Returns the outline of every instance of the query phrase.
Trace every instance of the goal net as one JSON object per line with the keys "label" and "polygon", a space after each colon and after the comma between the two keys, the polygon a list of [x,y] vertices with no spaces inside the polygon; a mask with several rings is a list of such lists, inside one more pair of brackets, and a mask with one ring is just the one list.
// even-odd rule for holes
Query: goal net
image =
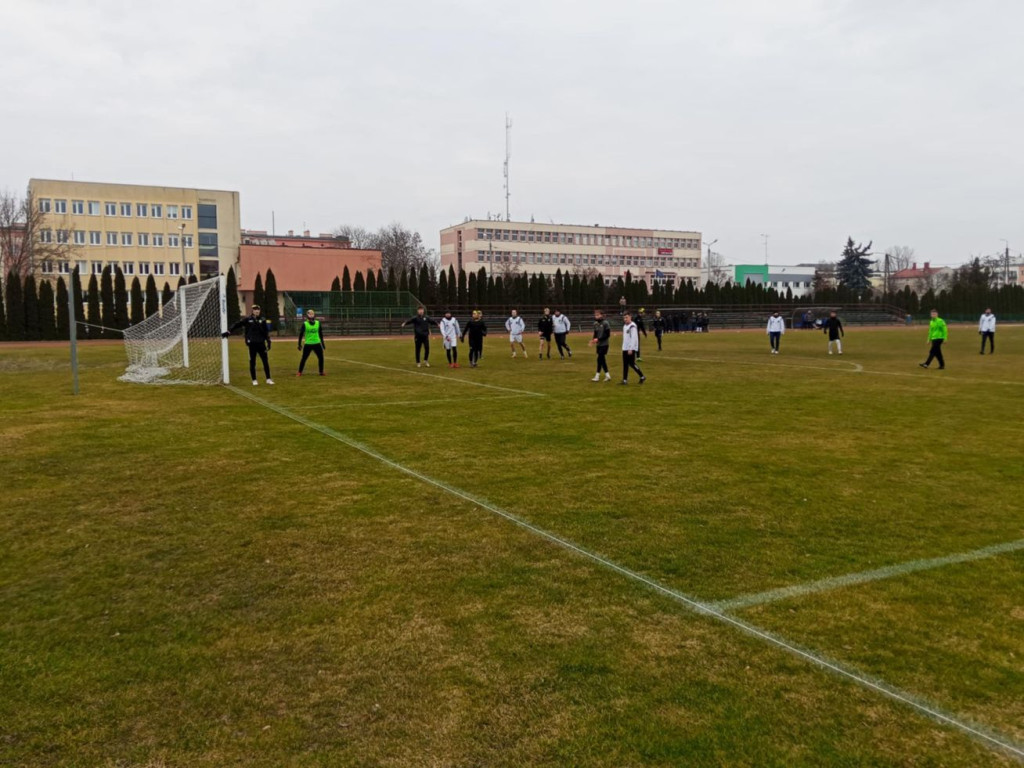
{"label": "goal net", "polygon": [[143,321],[123,331],[129,365],[119,380],[127,382],[151,384],[209,384],[228,383],[227,358],[227,341],[220,336],[227,328],[224,278],[218,277],[180,287],[173,299]]}

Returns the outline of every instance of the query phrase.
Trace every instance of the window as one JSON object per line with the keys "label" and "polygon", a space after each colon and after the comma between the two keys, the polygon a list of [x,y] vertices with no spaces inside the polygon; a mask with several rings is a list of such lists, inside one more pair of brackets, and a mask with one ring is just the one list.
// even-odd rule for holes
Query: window
{"label": "window", "polygon": [[122,202],[120,205],[120,215],[123,217],[132,217],[132,207],[130,203],[126,203]]}
{"label": "window", "polygon": [[117,207],[116,203],[106,202],[105,205],[105,215],[110,216],[117,216]]}
{"label": "window", "polygon": [[218,253],[218,237],[217,233],[206,233],[200,232],[198,236],[199,238],[199,247],[200,255],[204,257],[217,257]]}
{"label": "window", "polygon": [[134,275],[134,262],[123,262],[123,274],[128,275]]}
{"label": "window", "polygon": [[184,243],[184,247],[191,249],[193,246],[193,235],[183,235],[182,238]]}
{"label": "window", "polygon": [[164,244],[164,235],[159,233],[152,233],[152,245],[155,247],[162,247]]}
{"label": "window", "polygon": [[145,203],[136,203],[136,216],[141,217],[148,217],[148,205]]}
{"label": "window", "polygon": [[53,263],[50,261],[41,261],[40,266],[41,272],[45,274],[51,274],[53,271]]}
{"label": "window", "polygon": [[86,241],[86,235],[85,231],[74,230],[73,235],[73,240],[76,245],[84,245]]}
{"label": "window", "polygon": [[101,208],[99,201],[88,201],[88,215],[100,215]]}
{"label": "window", "polygon": [[177,262],[172,262],[168,265],[169,267],[169,274],[172,276],[180,276],[180,264]]}
{"label": "window", "polygon": [[42,243],[53,243],[53,230],[49,229],[42,229],[39,233],[39,241]]}
{"label": "window", "polygon": [[168,247],[177,248],[180,243],[178,234],[167,234],[167,241]]}
{"label": "window", "polygon": [[189,276],[193,276],[195,273],[195,265],[189,262],[186,266],[186,274]]}
{"label": "window", "polygon": [[156,276],[161,276],[165,274],[165,267],[164,263],[160,262],[153,263],[153,274]]}
{"label": "window", "polygon": [[150,204],[150,213],[151,217],[156,218],[162,218],[163,213],[161,204]]}
{"label": "window", "polygon": [[58,229],[56,233],[57,235],[57,243],[65,244],[69,242],[69,234],[68,230],[62,229]]}
{"label": "window", "polygon": [[72,213],[80,215],[84,214],[84,201],[80,200],[72,200]]}
{"label": "window", "polygon": [[91,270],[92,274],[96,275],[100,275],[103,270],[103,266],[101,261],[92,261],[91,264]]}
{"label": "window", "polygon": [[181,219],[191,220],[193,217],[193,211],[192,206],[181,206]]}
{"label": "window", "polygon": [[198,204],[198,227],[201,229],[217,229],[217,206],[210,204]]}
{"label": "window", "polygon": [[106,241],[108,246],[118,246],[118,232],[107,232],[107,236]]}
{"label": "window", "polygon": [[150,274],[150,262],[139,262],[139,274],[144,276]]}
{"label": "window", "polygon": [[87,263],[86,261],[76,261],[76,268],[80,276],[86,273]]}
{"label": "window", "polygon": [[102,240],[100,231],[89,231],[89,244],[94,246],[101,245]]}
{"label": "window", "polygon": [[131,246],[133,239],[133,233],[129,232],[121,232],[121,245],[126,246]]}
{"label": "window", "polygon": [[69,261],[61,261],[58,265],[58,272],[61,274],[70,274],[71,268]]}
{"label": "window", "polygon": [[148,233],[138,233],[138,244],[141,248],[149,245],[149,237]]}
{"label": "window", "polygon": [[60,214],[67,214],[67,200],[59,199],[54,201],[54,212]]}
{"label": "window", "polygon": [[51,199],[45,198],[40,198],[38,202],[39,212],[42,213],[50,213],[52,209]]}
{"label": "window", "polygon": [[178,219],[178,205],[167,205],[167,219]]}

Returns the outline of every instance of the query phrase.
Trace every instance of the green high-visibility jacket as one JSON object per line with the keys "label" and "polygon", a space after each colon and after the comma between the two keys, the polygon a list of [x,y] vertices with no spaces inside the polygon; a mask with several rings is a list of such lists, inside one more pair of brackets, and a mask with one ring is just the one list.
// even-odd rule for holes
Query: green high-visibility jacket
{"label": "green high-visibility jacket", "polygon": [[322,342],[320,331],[321,323],[319,320],[314,320],[311,324],[307,319],[304,323],[304,343],[307,345],[320,345]]}
{"label": "green high-visibility jacket", "polygon": [[930,320],[928,341],[941,340],[946,340],[948,337],[947,323],[941,318],[936,317],[936,318]]}

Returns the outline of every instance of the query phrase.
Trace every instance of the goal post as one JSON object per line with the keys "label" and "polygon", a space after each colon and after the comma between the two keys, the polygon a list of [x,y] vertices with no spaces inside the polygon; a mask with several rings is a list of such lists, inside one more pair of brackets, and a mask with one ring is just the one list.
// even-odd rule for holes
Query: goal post
{"label": "goal post", "polygon": [[123,331],[128,366],[119,379],[126,382],[153,384],[229,384],[228,343],[221,335],[227,331],[227,312],[226,281],[223,275],[180,287],[171,301],[139,323]]}

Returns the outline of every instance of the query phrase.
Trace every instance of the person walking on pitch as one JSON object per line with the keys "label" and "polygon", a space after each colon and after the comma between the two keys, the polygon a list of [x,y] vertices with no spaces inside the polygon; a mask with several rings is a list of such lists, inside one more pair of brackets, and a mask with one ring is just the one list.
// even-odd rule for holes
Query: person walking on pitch
{"label": "person walking on pitch", "polygon": [[990,354],[994,354],[994,336],[996,329],[996,317],[988,307],[979,319],[979,333],[981,336],[981,349],[980,354],[984,356],[985,352],[986,340],[988,340],[990,347]]}
{"label": "person walking on pitch", "polygon": [[525,329],[525,324],[522,318],[518,316],[517,309],[512,309],[509,317],[505,323],[505,327],[509,334],[510,345],[512,352],[512,358],[517,357],[516,345],[518,344],[523,354],[524,359],[528,357],[523,340],[523,333]]}
{"label": "person walking on pitch", "polygon": [[590,343],[596,345],[597,361],[597,369],[592,381],[597,382],[601,380],[601,374],[603,371],[605,382],[611,379],[606,358],[609,348],[611,333],[611,328],[609,323],[605,318],[602,310],[594,310],[594,326],[593,337]]}
{"label": "person walking on pitch", "polygon": [[308,309],[305,320],[300,328],[298,342],[298,349],[302,351],[302,355],[298,369],[297,376],[301,376],[310,353],[315,353],[318,360],[319,375],[324,376],[324,355],[325,345],[321,321],[316,319],[314,309]]}
{"label": "person walking on pitch", "polygon": [[445,312],[444,316],[440,322],[439,327],[449,367],[454,368],[458,368],[458,345],[460,333],[460,328],[458,320],[453,317],[450,310]]}
{"label": "person walking on pitch", "polygon": [[785,331],[785,321],[776,310],[768,320],[767,329],[767,333],[769,337],[771,349],[771,354],[779,354],[779,345],[781,336]]}
{"label": "person walking on pitch", "polygon": [[469,335],[469,356],[471,367],[477,367],[483,351],[483,340],[487,333],[487,328],[480,310],[474,310],[471,319],[463,330],[461,336],[463,340]]}
{"label": "person walking on pitch", "polygon": [[542,315],[538,322],[539,348],[539,358],[543,359],[545,351],[548,359],[551,357],[550,352],[553,330],[553,322],[550,313],[550,309],[545,307]]}
{"label": "person walking on pitch", "polygon": [[631,314],[627,311],[623,316],[622,358],[623,362],[623,377],[620,385],[628,385],[628,374],[630,369],[635,370],[639,377],[639,384],[643,384],[646,378],[636,362],[636,355],[639,345],[639,338],[637,326],[632,320]]}
{"label": "person walking on pitch", "polygon": [[261,306],[253,305],[250,315],[233,324],[230,329],[222,334],[222,338],[227,338],[238,328],[244,327],[245,342],[249,351],[249,368],[253,386],[257,386],[256,363],[257,356],[261,359],[267,385],[273,385],[268,359],[268,352],[271,347],[271,339],[269,331],[269,323],[261,315]]}
{"label": "person walking on pitch", "polygon": [[842,324],[835,311],[831,311],[829,316],[825,321],[823,325],[823,331],[828,337],[828,355],[833,354],[832,348],[834,343],[837,347],[837,351],[839,355],[843,355],[841,336],[845,335]]}
{"label": "person walking on pitch", "polygon": [[556,344],[561,358],[564,359],[566,353],[571,358],[573,353],[566,342],[567,335],[571,328],[571,323],[568,317],[564,315],[558,309],[554,309],[553,326]]}
{"label": "person walking on pitch", "polygon": [[654,318],[651,325],[656,338],[658,350],[662,352],[662,337],[666,329],[666,320],[662,316],[660,310],[656,310]]}
{"label": "person walking on pitch", "polygon": [[634,319],[634,323],[637,325],[638,333],[638,346],[636,352],[636,361],[642,361],[639,344],[639,333],[642,333],[645,338],[647,337],[647,329],[645,319],[645,309],[641,307]]}
{"label": "person walking on pitch", "polygon": [[429,361],[430,345],[429,339],[430,335],[430,325],[439,326],[438,322],[425,315],[425,309],[422,305],[417,308],[417,314],[402,323],[402,328],[412,323],[414,331],[415,359],[417,367],[421,367],[421,350],[423,355],[422,365],[430,367]]}
{"label": "person walking on pitch", "polygon": [[943,370],[945,366],[942,351],[942,344],[948,337],[948,330],[945,321],[939,317],[937,309],[932,309],[930,313],[929,335],[928,338],[930,346],[929,354],[925,362],[918,364],[923,368],[928,369],[933,359],[937,359],[939,366],[939,370]]}

